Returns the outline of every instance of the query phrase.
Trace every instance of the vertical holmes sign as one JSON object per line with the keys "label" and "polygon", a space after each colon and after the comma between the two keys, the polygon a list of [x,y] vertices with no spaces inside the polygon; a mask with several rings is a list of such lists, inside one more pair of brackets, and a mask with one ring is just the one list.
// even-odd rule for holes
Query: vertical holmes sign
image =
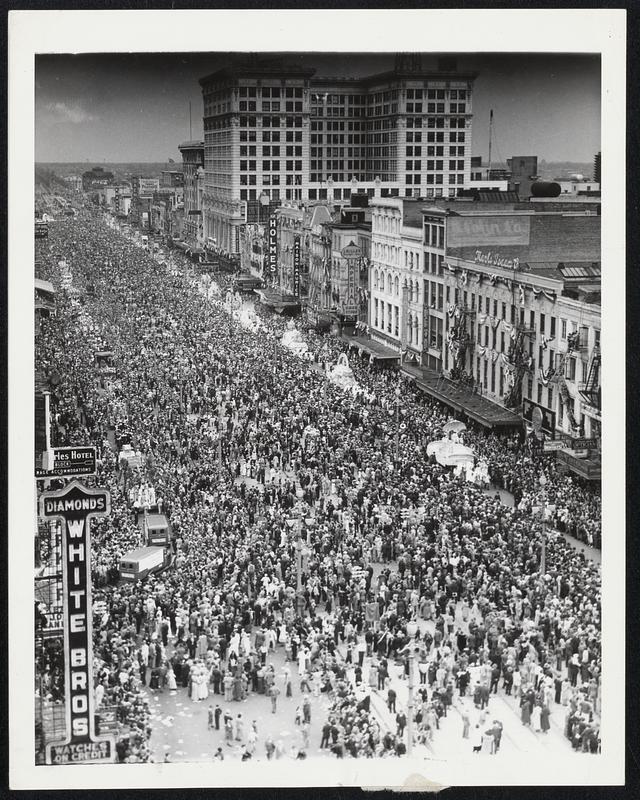
{"label": "vertical holmes sign", "polygon": [[46,762],[53,765],[114,761],[115,750],[113,737],[96,737],[94,727],[94,707],[91,586],[90,561],[91,551],[89,521],[93,517],[104,516],[110,514],[110,495],[106,490],[88,489],[75,479],[62,490],[42,494],[40,501],[40,515],[46,519],[58,519],[62,520],[63,613],[65,660],[66,736],[65,741],[47,744]]}
{"label": "vertical holmes sign", "polygon": [[277,216],[273,215],[269,217],[268,236],[268,241],[267,262],[269,271],[273,276],[277,271],[277,263],[278,259],[277,244],[278,233],[277,222]]}
{"label": "vertical holmes sign", "polygon": [[300,297],[300,236],[294,236],[293,253],[293,289],[295,297]]}

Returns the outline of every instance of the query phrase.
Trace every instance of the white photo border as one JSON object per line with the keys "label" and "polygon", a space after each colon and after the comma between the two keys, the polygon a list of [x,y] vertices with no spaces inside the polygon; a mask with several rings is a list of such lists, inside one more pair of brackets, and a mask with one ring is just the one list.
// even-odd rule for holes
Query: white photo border
{"label": "white photo border", "polygon": [[[625,721],[624,685],[625,601],[625,284],[626,12],[620,9],[479,10],[73,11],[13,11],[9,13],[9,125],[9,261],[8,265],[9,379],[9,671],[10,789],[27,789],[339,786],[435,788],[452,785],[618,785],[624,783]],[[602,364],[603,430],[602,445],[603,535],[602,568],[603,683],[602,754],[588,758],[548,757],[543,764],[522,757],[496,767],[487,761],[461,764],[424,760],[395,759],[322,762],[276,762],[232,764],[164,764],[34,767],[33,635],[33,522],[36,512],[33,477],[33,259],[35,54],[64,53],[264,51],[496,53],[522,52],[525,41],[535,43],[535,52],[600,54],[602,83],[602,150],[605,155],[605,179],[602,189]]]}

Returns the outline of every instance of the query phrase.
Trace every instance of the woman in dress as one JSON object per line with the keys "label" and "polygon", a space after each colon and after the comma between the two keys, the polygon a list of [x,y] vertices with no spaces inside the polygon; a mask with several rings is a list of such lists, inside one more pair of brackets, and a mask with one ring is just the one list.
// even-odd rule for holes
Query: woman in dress
{"label": "woman in dress", "polygon": [[541,731],[546,734],[550,729],[550,709],[548,705],[544,705],[541,710]]}
{"label": "woman in dress", "polygon": [[200,668],[199,683],[199,699],[204,700],[208,699],[209,695],[208,681],[209,675],[208,671],[203,663]]}
{"label": "woman in dress", "polygon": [[538,702],[536,702],[533,708],[531,715],[531,725],[535,732],[540,732],[541,726],[541,713],[542,709]]}
{"label": "woman in dress", "polygon": [[169,665],[166,678],[167,682],[167,686],[169,691],[177,691],[177,686],[175,673],[170,662]]}

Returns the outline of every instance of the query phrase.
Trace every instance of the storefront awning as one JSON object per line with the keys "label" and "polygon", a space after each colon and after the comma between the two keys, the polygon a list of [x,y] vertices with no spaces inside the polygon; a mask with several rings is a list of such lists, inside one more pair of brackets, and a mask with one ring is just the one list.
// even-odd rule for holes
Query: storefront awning
{"label": "storefront awning", "polygon": [[516,413],[499,405],[476,393],[470,387],[461,385],[442,377],[439,373],[419,367],[405,365],[402,370],[404,374],[414,379],[418,387],[435,399],[456,411],[465,415],[487,428],[514,428],[523,426],[523,419]]}
{"label": "storefront awning", "polygon": [[373,340],[357,336],[348,336],[343,334],[341,338],[348,346],[356,348],[359,352],[364,353],[370,356],[375,360],[382,361],[398,361],[400,358],[400,353],[389,348]]}

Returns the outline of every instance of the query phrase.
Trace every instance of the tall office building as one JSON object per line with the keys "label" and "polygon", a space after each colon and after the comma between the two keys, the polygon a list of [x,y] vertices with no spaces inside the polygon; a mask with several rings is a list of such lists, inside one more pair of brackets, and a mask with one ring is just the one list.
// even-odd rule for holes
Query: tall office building
{"label": "tall office building", "polygon": [[365,192],[372,197],[452,197],[470,181],[472,96],[475,73],[458,73],[454,64],[440,64],[437,70],[423,70],[418,57],[403,54],[390,72],[358,78],[316,78],[314,70],[274,60],[227,67],[201,79],[204,105],[205,172],[204,213],[205,236],[209,243],[233,254],[239,252],[239,226],[257,216],[259,203],[304,202],[311,200],[348,201],[352,192]]}

